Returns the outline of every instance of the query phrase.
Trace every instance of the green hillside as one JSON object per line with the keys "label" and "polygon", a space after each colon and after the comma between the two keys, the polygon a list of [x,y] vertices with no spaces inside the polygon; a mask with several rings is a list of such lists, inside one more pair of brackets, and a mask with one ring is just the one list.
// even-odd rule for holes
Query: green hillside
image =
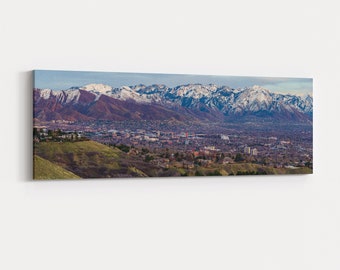
{"label": "green hillside", "polygon": [[[69,142],[39,142],[34,145],[34,154],[44,159],[48,164],[44,165],[42,159],[36,162],[35,174],[36,178],[43,179],[62,179],[73,178],[78,176],[82,178],[108,178],[141,177],[190,176],[216,176],[239,175],[289,174],[301,174],[312,173],[312,169],[306,167],[296,168],[277,168],[251,163],[245,163],[225,164],[213,163],[208,166],[185,167],[181,162],[173,162],[167,163],[168,167],[161,167],[152,161],[158,155],[154,153],[144,154],[140,152],[136,154],[130,153],[126,153],[115,147],[104,145],[94,141],[73,141]],[[146,160],[148,156],[151,160]]]}
{"label": "green hillside", "polygon": [[60,166],[57,165],[47,160],[35,155],[34,157],[33,174],[33,178],[37,180],[48,179],[80,179],[80,177],[71,172],[66,170]]}
{"label": "green hillside", "polygon": [[217,176],[240,175],[266,175],[289,174],[312,174],[312,169],[305,167],[296,168],[292,169],[288,168],[276,168],[269,166],[265,166],[257,164],[249,163],[236,163],[234,164],[229,164],[225,165],[217,164],[213,164],[208,167],[201,167],[190,169],[186,169],[178,167],[172,167],[167,171],[168,175],[167,176]]}
{"label": "green hillside", "polygon": [[310,168],[304,167],[294,169],[284,168],[276,168],[268,166],[258,165],[260,164],[244,163],[237,163],[235,164],[229,164],[224,166],[224,170],[228,172],[228,174],[234,175],[241,174],[246,174],[244,175],[251,174],[270,174],[268,175],[277,174],[309,174],[313,172]]}
{"label": "green hillside", "polygon": [[34,148],[34,153],[39,156],[44,158],[57,165],[83,178],[99,178],[122,177],[143,177],[148,176],[141,171],[135,168],[133,160],[127,156],[127,154],[116,148],[111,147],[92,141],[78,141],[76,142],[41,142],[36,144]]}

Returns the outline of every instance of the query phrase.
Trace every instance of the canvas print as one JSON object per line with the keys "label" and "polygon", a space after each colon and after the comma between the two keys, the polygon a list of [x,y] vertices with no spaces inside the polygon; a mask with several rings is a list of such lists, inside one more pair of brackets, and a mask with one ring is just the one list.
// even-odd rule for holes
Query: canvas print
{"label": "canvas print", "polygon": [[162,74],[35,70],[34,74],[33,107],[33,179],[127,178],[162,177],[187,177],[289,174],[311,174],[313,170],[313,86],[312,78],[287,78]]}

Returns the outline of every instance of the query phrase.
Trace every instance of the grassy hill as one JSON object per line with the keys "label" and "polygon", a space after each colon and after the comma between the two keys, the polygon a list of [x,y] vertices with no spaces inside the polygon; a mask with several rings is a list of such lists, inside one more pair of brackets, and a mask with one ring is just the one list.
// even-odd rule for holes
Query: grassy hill
{"label": "grassy hill", "polygon": [[289,174],[312,174],[312,169],[306,167],[294,168],[276,168],[269,166],[265,166],[257,164],[249,163],[236,163],[234,164],[228,164],[224,165],[218,164],[213,164],[208,167],[200,167],[191,169],[187,169],[176,167],[170,167],[169,173],[171,170],[172,175],[179,176],[179,175],[186,176],[217,176],[240,175],[266,175]]}
{"label": "grassy hill", "polygon": [[100,178],[123,177],[143,177],[147,176],[144,172],[136,168],[133,161],[127,154],[116,148],[111,147],[92,141],[80,141],[76,142],[40,142],[35,145],[34,150],[35,155],[43,158],[83,178]]}
{"label": "grassy hill", "polygon": [[38,156],[34,155],[34,163],[33,174],[33,178],[38,180],[47,179],[80,179],[80,177],[69,171],[49,161]]}
{"label": "grassy hill", "polygon": [[229,164],[224,166],[224,170],[226,170],[229,174],[233,175],[242,174],[271,174],[269,175],[275,174],[273,175],[280,174],[305,174],[312,173],[312,171],[310,168],[304,167],[292,169],[286,168],[275,168],[273,167],[250,163],[238,163],[236,164]]}
{"label": "grassy hill", "polygon": [[135,177],[145,177],[149,176],[154,177],[179,176],[216,176],[239,175],[287,174],[301,174],[312,173],[311,169],[306,167],[296,168],[277,168],[250,163],[220,164],[212,164],[207,167],[184,168],[181,162],[173,163],[167,168],[163,168],[145,160],[145,156],[141,155],[130,155],[115,147],[110,147],[94,141],[73,141],[71,142],[42,142],[34,144],[35,164],[35,177],[41,179],[54,179],[85,178],[112,178]]}

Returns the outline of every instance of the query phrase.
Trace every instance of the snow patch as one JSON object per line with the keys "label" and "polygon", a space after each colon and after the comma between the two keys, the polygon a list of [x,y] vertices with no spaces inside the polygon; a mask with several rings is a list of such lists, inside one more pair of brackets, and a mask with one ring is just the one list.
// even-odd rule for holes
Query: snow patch
{"label": "snow patch", "polygon": [[98,94],[108,94],[112,91],[112,87],[108,85],[102,84],[89,84],[79,88],[82,90],[88,91],[91,92]]}
{"label": "snow patch", "polygon": [[76,90],[71,90],[67,91],[66,99],[66,103],[68,103],[72,102],[77,103],[79,99],[80,95],[80,91],[78,89]]}
{"label": "snow patch", "polygon": [[42,89],[40,92],[40,97],[42,97],[44,99],[49,99],[51,95],[52,90],[50,89]]}

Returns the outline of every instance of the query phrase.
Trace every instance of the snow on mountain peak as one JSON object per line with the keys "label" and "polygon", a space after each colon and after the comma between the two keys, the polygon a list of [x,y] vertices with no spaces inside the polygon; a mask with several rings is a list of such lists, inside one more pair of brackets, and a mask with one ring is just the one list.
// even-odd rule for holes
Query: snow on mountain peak
{"label": "snow on mountain peak", "polygon": [[264,88],[258,85],[253,85],[252,89],[256,90],[260,90],[264,89]]}
{"label": "snow on mountain peak", "polygon": [[80,95],[80,93],[79,89],[71,89],[73,90],[69,90],[67,95],[66,102],[67,103],[73,102],[77,103],[79,99]]}
{"label": "snow on mountain peak", "polygon": [[128,86],[122,86],[119,88],[114,89],[110,95],[111,97],[122,100],[133,100],[137,102],[143,102],[147,103],[151,101],[147,99],[147,98],[141,95],[137,92],[135,87],[132,88]]}
{"label": "snow on mountain peak", "polygon": [[254,108],[260,109],[266,109],[271,102],[273,101],[273,97],[272,96],[268,90],[257,85],[252,86],[254,87],[246,88],[242,91],[240,93],[238,101],[242,106],[246,107],[250,106],[250,107],[254,106],[255,107],[251,109],[254,110]]}
{"label": "snow on mountain peak", "polygon": [[303,93],[305,94],[301,94],[300,97],[304,100],[313,100],[313,96],[309,93]]}
{"label": "snow on mountain peak", "polygon": [[191,97],[197,99],[198,99],[204,96],[212,96],[210,95],[218,89],[217,85],[211,84],[207,85],[197,84],[186,84],[188,85],[184,85],[176,87],[172,90],[173,93],[179,96],[184,97]]}
{"label": "snow on mountain peak", "polygon": [[40,97],[42,97],[44,99],[48,99],[50,97],[52,90],[50,89],[42,89],[40,92]]}
{"label": "snow on mountain peak", "polygon": [[251,87],[248,89],[255,91],[255,92],[270,93],[270,92],[269,90],[258,85],[255,85]]}
{"label": "snow on mountain peak", "polygon": [[171,88],[164,85],[149,85],[121,86],[116,88],[103,84],[89,84],[82,87],[72,87],[71,89],[59,91],[54,91],[50,89],[44,89],[40,90],[40,99],[47,99],[52,98],[62,103],[77,104],[81,95],[87,95],[80,90],[88,91],[96,96],[94,101],[97,101],[101,95],[105,95],[115,99],[147,104],[156,103],[166,106],[180,105],[189,108],[197,109],[203,106],[223,113],[227,115],[258,112],[279,112],[283,111],[292,113],[301,112],[311,114],[313,111],[313,98],[310,94],[305,97],[294,95],[274,93],[258,85],[236,89],[225,86],[219,86],[212,84],[203,85],[198,83],[194,84],[179,85]]}
{"label": "snow on mountain peak", "polygon": [[121,90],[130,91],[134,91],[131,87],[127,86],[123,86],[122,85]]}
{"label": "snow on mountain peak", "polygon": [[97,94],[106,94],[111,92],[112,91],[112,87],[108,85],[102,84],[89,84],[79,88],[82,90],[83,90],[96,93]]}

